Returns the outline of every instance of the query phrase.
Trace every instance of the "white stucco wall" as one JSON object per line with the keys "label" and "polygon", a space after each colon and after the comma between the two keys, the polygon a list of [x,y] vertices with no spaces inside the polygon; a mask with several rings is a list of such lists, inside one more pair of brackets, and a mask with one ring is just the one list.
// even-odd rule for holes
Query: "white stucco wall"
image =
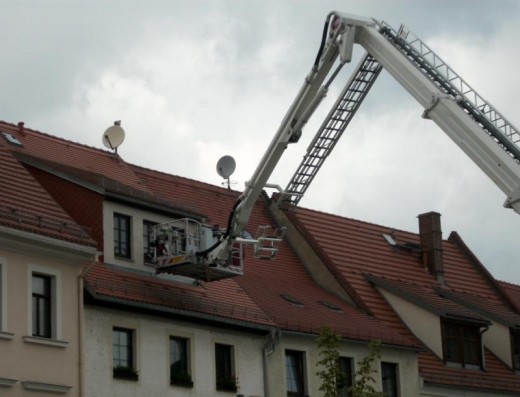
{"label": "white stucco wall", "polygon": [[[315,337],[284,334],[274,352],[269,356],[268,367],[270,390],[270,397],[287,397],[287,390],[285,360],[285,350],[292,350],[302,351],[305,355],[305,365],[307,393],[310,396],[320,396],[324,393],[318,390],[322,382],[316,373],[319,369],[315,364],[321,359]],[[401,396],[418,396],[420,388],[419,383],[419,377],[416,352],[410,350],[382,347],[381,352],[381,358],[374,363],[374,368],[379,372],[373,376],[377,381],[375,385],[377,390],[382,390],[381,376],[380,371],[381,361],[394,363],[398,365],[399,379],[399,391]],[[354,368],[354,373],[358,367],[357,363],[363,359],[369,352],[367,344],[356,342],[343,342],[339,350],[341,356],[353,358]]]}
{"label": "white stucco wall", "polygon": [[[13,397],[44,394],[49,396],[49,390],[58,390],[71,397],[80,396],[80,378],[79,359],[80,353],[79,330],[79,298],[78,277],[84,264],[94,259],[95,252],[76,245],[22,232],[3,234],[0,230],[0,261],[2,268],[2,326],[0,334],[0,385],[0,394]],[[32,276],[34,272],[46,275],[52,278],[51,304],[52,320],[52,338],[32,337]],[[5,386],[6,379],[14,381],[13,385]]]}
{"label": "white stucco wall", "polygon": [[[247,333],[191,323],[182,322],[139,314],[135,314],[92,306],[85,306],[85,361],[86,397],[135,397],[195,396],[199,397],[226,396],[241,394],[245,396],[263,396],[262,348],[267,336],[251,333]],[[138,382],[113,379],[112,372],[112,330],[114,326],[135,329],[137,338],[136,361],[139,378]],[[190,388],[171,386],[169,380],[169,336],[178,336],[190,338],[191,369],[194,386]],[[232,345],[234,349],[235,368],[239,383],[239,390],[235,393],[216,391],[214,347],[216,342]]]}
{"label": "white stucco wall", "polygon": [[378,290],[390,304],[411,331],[430,349],[439,357],[443,358],[442,335],[440,317],[384,289],[378,287]]}
{"label": "white stucco wall", "polygon": [[[104,262],[135,269],[144,270],[155,274],[155,270],[151,267],[143,265],[143,220],[159,223],[161,223],[173,220],[173,218],[151,212],[129,207],[129,206],[105,200],[103,204],[103,222],[104,258]],[[119,213],[131,217],[131,259],[126,259],[116,258],[114,255],[114,226],[113,217],[114,213]]]}
{"label": "white stucco wall", "polygon": [[508,327],[494,321],[487,331],[483,333],[482,338],[484,346],[488,348],[496,355],[505,363],[512,368],[512,362],[511,339],[510,332]]}

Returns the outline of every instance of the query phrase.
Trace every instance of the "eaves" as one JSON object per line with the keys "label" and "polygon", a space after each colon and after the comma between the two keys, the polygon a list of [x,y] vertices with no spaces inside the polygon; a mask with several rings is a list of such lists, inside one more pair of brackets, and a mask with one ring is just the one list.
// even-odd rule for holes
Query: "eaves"
{"label": "eaves", "polygon": [[259,324],[226,317],[216,316],[204,313],[147,303],[134,301],[97,294],[87,285],[84,285],[85,299],[85,303],[90,305],[104,307],[136,313],[140,313],[169,318],[173,318],[189,322],[226,328],[259,334],[266,334],[275,327],[275,324]]}

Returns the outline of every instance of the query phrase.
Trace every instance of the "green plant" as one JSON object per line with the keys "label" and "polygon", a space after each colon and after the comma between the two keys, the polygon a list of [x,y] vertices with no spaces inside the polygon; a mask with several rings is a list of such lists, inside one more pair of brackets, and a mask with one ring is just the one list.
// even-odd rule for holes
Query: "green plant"
{"label": "green plant", "polygon": [[133,368],[124,366],[118,366],[113,368],[113,377],[115,378],[129,380],[138,380],[138,373]]}
{"label": "green plant", "polygon": [[236,392],[238,388],[238,379],[233,375],[229,376],[225,376],[219,377],[217,379],[216,386],[217,390],[224,391],[229,391]]}
{"label": "green plant", "polygon": [[191,387],[193,386],[193,382],[190,374],[185,371],[181,369],[180,369],[178,365],[172,364],[170,367],[170,383],[173,385],[183,386],[187,387]]}
{"label": "green plant", "polygon": [[321,360],[317,362],[317,366],[321,369],[315,373],[321,378],[320,391],[324,392],[323,397],[338,397],[338,388],[343,382],[344,376],[339,366],[339,354],[338,349],[341,343],[341,336],[327,326],[321,328],[317,339],[317,343],[320,350],[319,353]]}
{"label": "green plant", "polygon": [[355,374],[355,380],[353,384],[349,389],[349,392],[352,397],[382,397],[383,393],[376,391],[374,387],[375,379],[373,375],[378,373],[373,364],[380,356],[381,341],[371,341],[368,346],[369,348],[369,354],[356,364],[358,364],[358,369]]}

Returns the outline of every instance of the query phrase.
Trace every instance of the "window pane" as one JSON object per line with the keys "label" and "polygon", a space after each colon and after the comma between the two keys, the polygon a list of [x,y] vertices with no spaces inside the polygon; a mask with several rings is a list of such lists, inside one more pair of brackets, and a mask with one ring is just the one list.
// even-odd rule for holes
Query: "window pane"
{"label": "window pane", "polygon": [[133,345],[133,331],[126,329],[114,328],[113,333],[113,363],[114,367],[118,367],[133,368],[133,359],[132,355]]}
{"label": "window pane", "polygon": [[303,357],[303,352],[298,351],[286,350],[286,372],[287,394],[293,396],[295,395],[299,396],[303,396],[304,392]]}
{"label": "window pane", "polygon": [[33,336],[51,338],[52,334],[51,327],[51,277],[42,275],[32,274],[32,330]]}
{"label": "window pane", "polygon": [[338,397],[345,397],[349,396],[348,389],[352,386],[353,382],[353,376],[352,365],[353,359],[346,357],[339,357],[339,364],[340,370],[343,375],[343,378],[341,382],[338,382]]}
{"label": "window pane", "polygon": [[170,337],[170,382],[173,384],[192,385],[190,373],[188,367],[188,346],[189,340],[186,338],[174,337]]}
{"label": "window pane", "polygon": [[514,368],[516,371],[520,371],[520,333],[512,333],[513,345],[513,360]]}
{"label": "window pane", "polygon": [[156,223],[148,221],[143,221],[143,247],[144,263],[150,263],[153,261],[154,251],[154,245],[149,243],[153,240],[153,227]]}
{"label": "window pane", "polygon": [[230,377],[232,376],[231,351],[231,346],[227,345],[219,344],[215,344],[216,368],[216,372],[217,378],[222,377]]}
{"label": "window pane", "polygon": [[122,257],[129,258],[131,257],[130,234],[130,217],[125,215],[114,213],[113,221],[114,227],[114,255]]}
{"label": "window pane", "polygon": [[477,366],[481,365],[482,358],[481,355],[481,339],[478,325],[474,325],[451,323],[443,323],[443,340],[445,352],[445,360],[447,361],[459,363],[464,367],[469,365],[473,366],[477,365]]}
{"label": "window pane", "polygon": [[382,362],[381,365],[382,378],[383,392],[383,397],[398,397],[397,376],[397,364],[392,363],[388,363]]}

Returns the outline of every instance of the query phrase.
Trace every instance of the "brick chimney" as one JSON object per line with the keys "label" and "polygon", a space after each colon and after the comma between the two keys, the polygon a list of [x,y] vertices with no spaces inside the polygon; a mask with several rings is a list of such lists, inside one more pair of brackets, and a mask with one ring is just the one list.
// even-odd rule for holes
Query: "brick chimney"
{"label": "brick chimney", "polygon": [[430,212],[418,215],[419,221],[419,225],[420,243],[422,251],[422,257],[423,263],[430,273],[437,278],[440,283],[444,285],[444,269],[443,260],[442,239],[442,235],[440,218],[440,214],[436,212]]}

